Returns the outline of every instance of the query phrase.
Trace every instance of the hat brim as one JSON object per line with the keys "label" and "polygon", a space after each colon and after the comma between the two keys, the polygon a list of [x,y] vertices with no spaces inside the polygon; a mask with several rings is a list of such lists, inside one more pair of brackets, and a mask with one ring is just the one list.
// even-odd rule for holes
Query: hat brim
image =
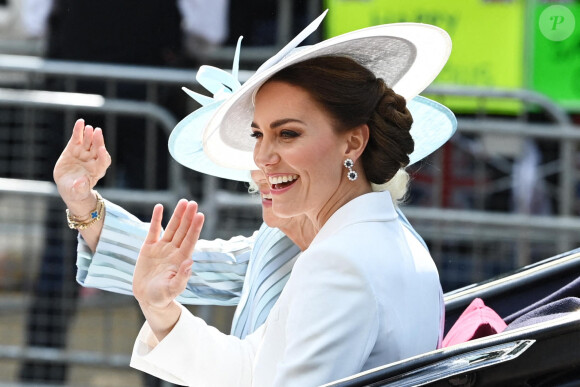
{"label": "hat brim", "polygon": [[[203,131],[212,116],[223,101],[217,101],[198,109],[180,121],[172,132],[169,139],[169,151],[173,158],[183,165],[193,170],[216,177],[238,181],[248,182],[251,178],[250,171],[225,167],[217,164],[208,158],[203,148]],[[429,155],[449,140],[456,131],[457,123],[455,116],[447,107],[425,97],[417,96],[406,104],[413,118],[413,124],[410,132],[415,142],[414,150],[410,157],[410,164],[416,163]]]}
{"label": "hat brim", "polygon": [[168,144],[169,152],[174,159],[181,164],[193,170],[216,177],[238,181],[249,182],[251,179],[250,171],[225,167],[217,164],[208,158],[203,148],[203,130],[222,101],[217,101],[201,107],[181,120],[173,130],[169,138]]}
{"label": "hat brim", "polygon": [[452,137],[457,128],[457,119],[450,109],[439,103],[421,96],[417,96],[406,104],[413,118],[413,122],[410,133],[414,141],[414,150],[409,156],[411,165],[427,157],[444,144]]}
{"label": "hat brim", "polygon": [[[386,84],[409,102],[427,87],[441,71],[451,52],[451,40],[445,31],[435,26],[416,23],[397,23],[366,28],[329,39],[317,44],[296,50],[273,65],[257,72],[219,106],[205,128],[203,135],[203,150],[213,162],[227,168],[247,170],[257,169],[253,159],[254,140],[250,137],[253,114],[252,94],[274,74],[284,68],[296,63],[319,56],[337,55],[350,57],[369,69],[378,77],[383,78]],[[428,147],[428,143],[421,147],[423,153]],[[433,144],[433,150],[441,146]]]}

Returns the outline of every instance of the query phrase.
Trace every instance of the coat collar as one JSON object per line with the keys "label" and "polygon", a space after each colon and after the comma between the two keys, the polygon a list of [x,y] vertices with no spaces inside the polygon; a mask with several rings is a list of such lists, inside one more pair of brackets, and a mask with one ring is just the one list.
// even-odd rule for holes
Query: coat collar
{"label": "coat collar", "polygon": [[362,195],[352,200],[341,207],[333,214],[319,231],[313,241],[312,244],[322,241],[342,228],[356,223],[367,222],[377,222],[391,221],[397,219],[398,215],[392,201],[391,195],[387,190],[380,192],[373,192]]}

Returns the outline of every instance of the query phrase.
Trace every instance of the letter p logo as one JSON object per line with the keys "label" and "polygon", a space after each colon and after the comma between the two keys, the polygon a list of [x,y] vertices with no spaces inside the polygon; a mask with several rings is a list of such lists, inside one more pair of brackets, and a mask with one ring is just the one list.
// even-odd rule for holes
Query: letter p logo
{"label": "letter p logo", "polygon": [[553,5],[547,7],[540,15],[538,23],[539,23],[539,28],[542,34],[548,39],[554,41],[561,41],[566,39],[571,36],[575,28],[575,19],[573,13],[566,7],[562,5]]}
{"label": "letter p logo", "polygon": [[565,19],[564,16],[550,16],[549,20],[553,20],[552,30],[556,30],[556,29],[558,25],[563,23]]}

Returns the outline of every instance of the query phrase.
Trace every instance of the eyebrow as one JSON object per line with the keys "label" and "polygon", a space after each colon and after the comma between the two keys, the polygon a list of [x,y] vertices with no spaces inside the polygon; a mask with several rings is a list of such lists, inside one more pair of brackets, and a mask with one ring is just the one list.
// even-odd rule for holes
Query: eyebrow
{"label": "eyebrow", "polygon": [[[270,126],[273,130],[274,129],[285,124],[292,122],[299,123],[304,125],[306,124],[302,121],[298,119],[290,118],[286,118],[278,120],[277,120],[271,123]],[[251,126],[253,128],[259,128],[259,127],[256,123],[252,121]]]}

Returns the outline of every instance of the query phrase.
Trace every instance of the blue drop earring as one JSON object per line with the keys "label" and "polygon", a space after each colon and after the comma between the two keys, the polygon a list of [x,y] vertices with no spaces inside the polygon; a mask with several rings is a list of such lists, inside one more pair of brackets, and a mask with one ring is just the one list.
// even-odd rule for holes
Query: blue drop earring
{"label": "blue drop earring", "polygon": [[347,158],[344,162],[344,166],[348,169],[347,176],[347,177],[350,181],[354,181],[356,180],[358,176],[357,172],[352,169],[354,165],[354,163],[351,158]]}

